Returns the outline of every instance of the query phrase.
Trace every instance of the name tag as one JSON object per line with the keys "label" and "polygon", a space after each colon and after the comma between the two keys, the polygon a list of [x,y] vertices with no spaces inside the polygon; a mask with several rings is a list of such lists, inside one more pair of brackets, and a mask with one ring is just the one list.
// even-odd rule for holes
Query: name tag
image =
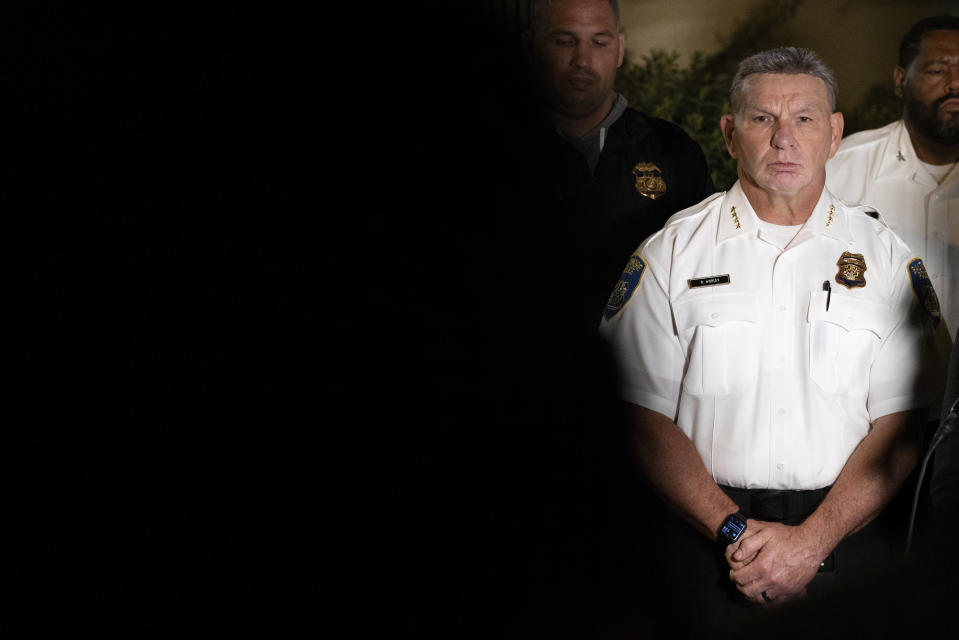
{"label": "name tag", "polygon": [[727,273],[723,275],[719,275],[699,278],[689,279],[687,281],[690,289],[695,288],[712,286],[730,284],[730,277]]}

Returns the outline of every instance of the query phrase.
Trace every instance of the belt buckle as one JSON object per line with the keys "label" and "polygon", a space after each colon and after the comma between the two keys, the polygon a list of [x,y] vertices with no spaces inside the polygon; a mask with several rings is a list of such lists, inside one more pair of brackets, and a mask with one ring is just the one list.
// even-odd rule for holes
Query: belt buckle
{"label": "belt buckle", "polygon": [[793,491],[784,491],[777,496],[777,502],[779,509],[778,517],[780,521],[785,521],[791,519],[793,516],[793,503],[795,495]]}
{"label": "belt buckle", "polygon": [[753,516],[755,518],[773,522],[781,520],[782,504],[782,495],[774,493],[770,495],[766,492],[758,492],[750,495],[750,500]]}

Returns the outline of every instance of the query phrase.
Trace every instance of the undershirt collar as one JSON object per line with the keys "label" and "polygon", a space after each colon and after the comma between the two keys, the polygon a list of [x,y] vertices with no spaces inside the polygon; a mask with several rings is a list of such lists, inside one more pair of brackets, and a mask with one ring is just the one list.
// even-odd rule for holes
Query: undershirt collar
{"label": "undershirt collar", "polygon": [[953,163],[945,165],[934,165],[921,161],[920,162],[921,164],[930,175],[935,179],[938,184],[941,184],[944,179],[950,172],[954,168],[956,163]]}
{"label": "undershirt collar", "polygon": [[759,223],[760,237],[764,240],[772,244],[782,250],[784,250],[800,231],[804,225],[778,225],[763,220],[757,217]]}
{"label": "undershirt collar", "polygon": [[589,165],[590,173],[594,171],[605,143],[608,130],[620,117],[626,111],[627,103],[625,97],[618,93],[614,93],[613,103],[609,114],[595,127],[582,137],[573,136],[559,133],[583,155]]}

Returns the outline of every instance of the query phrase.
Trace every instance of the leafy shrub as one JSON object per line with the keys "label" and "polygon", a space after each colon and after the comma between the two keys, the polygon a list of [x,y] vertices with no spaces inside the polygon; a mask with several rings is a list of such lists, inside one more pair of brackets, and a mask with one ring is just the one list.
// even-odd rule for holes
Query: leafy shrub
{"label": "leafy shrub", "polygon": [[702,147],[716,188],[728,189],[736,179],[736,163],[729,155],[719,129],[719,118],[729,111],[728,88],[732,76],[732,72],[707,73],[708,59],[697,51],[688,67],[682,68],[678,63],[679,54],[675,52],[654,51],[643,57],[644,64],[625,63],[617,75],[617,90],[625,96],[628,102],[646,113],[678,124]]}

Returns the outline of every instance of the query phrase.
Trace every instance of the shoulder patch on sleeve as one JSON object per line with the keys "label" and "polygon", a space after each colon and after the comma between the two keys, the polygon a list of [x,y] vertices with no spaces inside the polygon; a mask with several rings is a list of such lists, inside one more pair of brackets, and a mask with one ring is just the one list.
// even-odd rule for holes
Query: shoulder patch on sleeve
{"label": "shoulder patch on sleeve", "polygon": [[913,290],[921,307],[926,311],[934,326],[938,326],[941,320],[941,313],[938,299],[933,287],[932,283],[923,264],[921,259],[916,258],[908,263],[907,267]]}
{"label": "shoulder patch on sleeve", "polygon": [[608,321],[621,310],[631,298],[635,290],[638,286],[646,269],[646,264],[637,251],[630,258],[619,280],[614,287],[604,310],[604,316]]}

